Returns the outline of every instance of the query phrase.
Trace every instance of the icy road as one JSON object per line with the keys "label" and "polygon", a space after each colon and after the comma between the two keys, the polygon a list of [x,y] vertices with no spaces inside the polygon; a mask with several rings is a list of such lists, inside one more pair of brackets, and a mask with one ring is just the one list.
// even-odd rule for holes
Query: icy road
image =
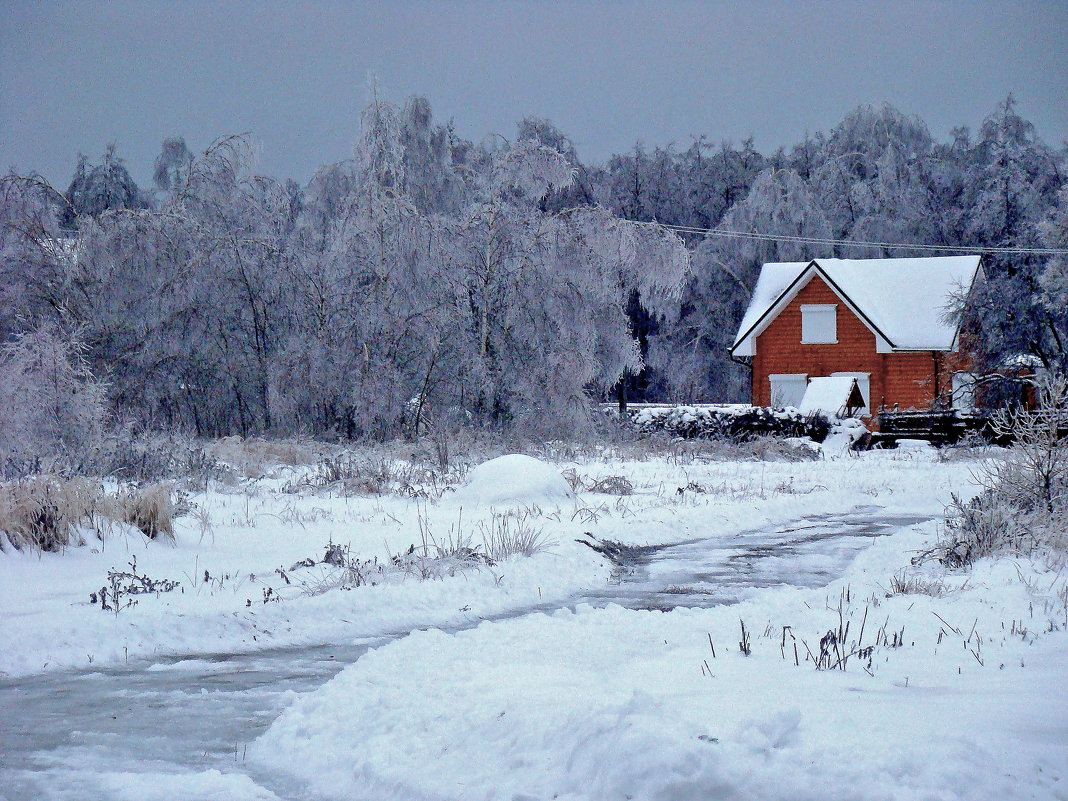
{"label": "icy road", "polygon": [[[407,636],[407,630],[386,637],[312,647],[279,649],[248,654],[200,654],[154,663],[132,661],[125,666],[48,673],[0,681],[0,796],[7,801],[42,799],[134,798],[305,799],[316,795],[288,774],[248,759],[248,747],[299,694],[312,692],[367,652]],[[520,617],[584,604],[658,610],[731,604],[746,590],[788,584],[799,587],[820,587],[832,580],[871,539],[925,518],[883,514],[875,507],[861,507],[846,515],[809,516],[763,532],[709,536],[640,551],[616,570],[611,585],[568,600],[502,616],[494,622],[502,631]]]}

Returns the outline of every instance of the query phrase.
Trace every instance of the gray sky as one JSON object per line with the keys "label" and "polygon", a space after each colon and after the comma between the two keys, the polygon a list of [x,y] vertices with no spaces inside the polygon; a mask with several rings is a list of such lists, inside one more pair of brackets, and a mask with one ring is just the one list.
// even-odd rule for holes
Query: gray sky
{"label": "gray sky", "polygon": [[76,2],[0,0],[0,168],[35,169],[65,189],[79,150],[95,159],[114,140],[138,183],[147,184],[162,138],[181,134],[196,152],[220,135],[251,130],[262,144],[259,171],[305,181],[317,166],[348,157],[373,74],[387,98],[399,101],[416,92],[428,96],[439,120],[454,118],[459,134],[476,140],[492,132],[512,137],[516,121],[528,113],[548,117],[573,138],[584,161],[597,162],[640,141],[650,146],[672,142],[685,146],[694,133],[738,141],[751,134],[762,151],[795,143],[808,131],[827,130],[858,104],[889,102],[926,120],[935,136],[943,139],[954,125],[977,125],[1010,90],[1016,94],[1019,109],[1051,146],[1068,141],[1068,2],[685,2],[304,2]]}

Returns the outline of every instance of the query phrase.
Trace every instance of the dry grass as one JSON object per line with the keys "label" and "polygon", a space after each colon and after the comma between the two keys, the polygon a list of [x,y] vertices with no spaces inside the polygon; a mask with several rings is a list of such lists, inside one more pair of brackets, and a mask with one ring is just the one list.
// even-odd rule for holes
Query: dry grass
{"label": "dry grass", "polygon": [[16,549],[30,548],[45,551],[57,551],[78,541],[78,525],[91,525],[104,496],[102,488],[96,482],[82,478],[63,478],[51,476],[35,476],[0,484],[0,531]]}
{"label": "dry grass", "polygon": [[945,584],[941,581],[935,579],[929,580],[916,575],[910,575],[904,571],[900,572],[891,577],[889,590],[886,597],[896,595],[921,594],[936,598],[944,595],[947,591]]}
{"label": "dry grass", "polygon": [[620,475],[610,475],[594,481],[589,484],[588,488],[590,492],[619,496],[627,496],[633,494],[634,490],[634,484],[626,476]]}
{"label": "dry grass", "polygon": [[114,522],[133,525],[150,538],[174,539],[174,521],[177,512],[173,497],[173,489],[169,482],[124,488],[110,495],[98,481],[86,478],[39,475],[0,484],[0,546],[6,541],[17,550],[59,551],[70,545],[84,544],[78,529],[91,528],[100,539]]}
{"label": "dry grass", "polygon": [[625,475],[610,475],[595,479],[581,474],[573,468],[568,468],[561,473],[574,492],[585,491],[594,493],[621,496],[627,496],[634,493],[634,484]]}
{"label": "dry grass", "polygon": [[169,483],[161,482],[140,487],[136,487],[120,492],[116,499],[122,521],[134,526],[151,539],[159,537],[174,541],[174,529],[175,507],[172,497],[173,488]]}
{"label": "dry grass", "polygon": [[466,469],[455,466],[445,470],[426,464],[420,465],[404,460],[385,457],[374,451],[370,454],[348,450],[331,456],[322,457],[299,477],[284,484],[283,492],[299,494],[309,491],[313,492],[324,491],[342,496],[395,494],[413,498],[437,499],[462,481]]}
{"label": "dry grass", "polygon": [[212,456],[236,469],[246,478],[261,478],[272,468],[279,466],[296,466],[313,464],[337,448],[326,443],[295,439],[270,440],[257,437],[243,439],[235,436],[220,439],[209,444],[206,449]]}
{"label": "dry grass", "polygon": [[517,515],[494,513],[488,523],[480,523],[483,543],[483,551],[492,563],[497,563],[516,555],[531,557],[558,544],[546,538],[542,529],[531,526],[524,512]]}

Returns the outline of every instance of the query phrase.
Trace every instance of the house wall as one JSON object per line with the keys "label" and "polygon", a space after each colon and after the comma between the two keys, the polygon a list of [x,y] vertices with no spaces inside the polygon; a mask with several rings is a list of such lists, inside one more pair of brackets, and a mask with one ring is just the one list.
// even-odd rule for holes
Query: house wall
{"label": "house wall", "polygon": [[[967,369],[959,354],[940,352],[894,353],[877,353],[875,336],[817,274],[810,281],[757,338],[753,361],[753,404],[770,406],[771,396],[770,374],[806,373],[809,377],[830,375],[835,372],[870,372],[870,410],[873,415],[883,408],[929,408],[938,393],[948,398],[953,370]],[[837,344],[801,344],[801,308],[802,304],[837,304]],[[936,359],[938,380],[937,394],[935,385]]]}

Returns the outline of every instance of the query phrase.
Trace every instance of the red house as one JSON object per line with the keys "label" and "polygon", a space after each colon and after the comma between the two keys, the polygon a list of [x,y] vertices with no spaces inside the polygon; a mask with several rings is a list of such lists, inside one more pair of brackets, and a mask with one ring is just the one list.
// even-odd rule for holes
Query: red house
{"label": "red house", "polygon": [[970,356],[961,350],[959,325],[946,319],[946,309],[952,297],[969,292],[981,269],[979,256],[858,260],[822,259],[805,262],[764,264],[751,301],[730,351],[734,358],[750,363],[752,371],[752,403],[763,406],[800,406],[812,377],[855,376],[866,406],[859,413],[868,418],[882,409],[930,409],[936,402],[961,408],[972,407]]}

